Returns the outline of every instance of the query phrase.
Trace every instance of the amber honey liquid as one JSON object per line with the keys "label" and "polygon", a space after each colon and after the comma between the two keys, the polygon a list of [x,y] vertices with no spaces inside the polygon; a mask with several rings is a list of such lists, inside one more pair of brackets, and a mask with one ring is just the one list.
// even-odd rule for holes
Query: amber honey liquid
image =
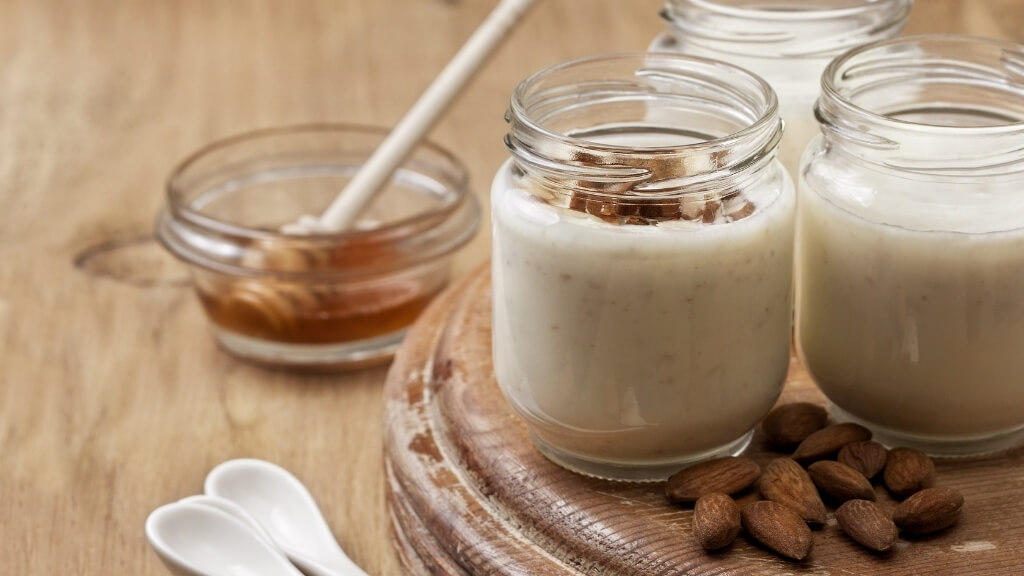
{"label": "amber honey liquid", "polygon": [[237,281],[199,290],[200,299],[210,319],[222,329],[252,338],[294,344],[332,344],[372,339],[394,333],[409,326],[443,287],[443,281],[426,281],[421,279],[366,288],[348,289],[336,286],[314,285],[261,279]]}

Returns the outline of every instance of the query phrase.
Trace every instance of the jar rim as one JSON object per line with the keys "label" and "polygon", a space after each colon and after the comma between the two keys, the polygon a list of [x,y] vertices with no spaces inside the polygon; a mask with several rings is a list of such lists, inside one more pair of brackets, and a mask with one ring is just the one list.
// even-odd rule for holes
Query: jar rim
{"label": "jar rim", "polygon": [[796,20],[808,20],[845,18],[867,11],[890,9],[899,15],[910,11],[913,0],[856,0],[849,0],[851,5],[843,7],[816,7],[805,3],[799,6],[785,9],[769,9],[759,4],[754,6],[733,6],[727,5],[718,0],[666,0],[666,10],[670,10],[680,4],[689,4],[717,14],[754,18],[761,20],[789,22]]}
{"label": "jar rim", "polygon": [[[518,164],[557,178],[568,173],[577,185],[594,182],[595,186],[579,190],[589,194],[622,197],[632,194],[668,198],[695,191],[698,187],[729,186],[774,158],[782,132],[777,94],[763,78],[745,69],[722,61],[675,53],[631,52],[588,56],[547,67],[528,76],[514,89],[506,117],[510,126],[504,142]],[[548,127],[567,113],[580,122],[592,108],[641,103],[649,115],[652,106],[669,101],[687,111],[675,113],[694,117],[693,105],[726,124],[723,135],[700,134],[693,125],[660,121],[656,128],[651,121],[602,119],[571,130]],[[637,134],[660,133],[677,136],[679,142],[666,145],[617,144],[588,137],[606,126]]]}
{"label": "jar rim", "polygon": [[974,178],[980,175],[1018,177],[1024,170],[1024,155],[1020,154],[1024,140],[1024,45],[983,37],[963,35],[917,35],[882,41],[860,47],[831,62],[822,77],[820,95],[814,110],[826,143],[832,143],[834,149],[882,169],[945,178]]}
{"label": "jar rim", "polygon": [[[1007,59],[1004,63],[1008,68],[1012,66],[1021,90],[1024,90],[1024,44],[973,35],[928,34],[902,37],[868,44],[850,51],[832,61],[826,69],[821,80],[822,98],[846,112],[866,121],[882,121],[908,129],[963,134],[973,133],[1000,134],[1024,130],[1024,116],[1018,122],[981,126],[946,125],[915,122],[874,111],[855,102],[847,96],[838,84],[850,77],[850,67],[856,60],[874,52],[882,52],[891,47],[920,45],[928,43],[982,46],[1003,49]],[[894,77],[894,82],[906,81],[899,77]],[[995,73],[989,78],[995,80]],[[964,74],[971,72],[963,69]],[[1010,62],[1011,57],[1017,62]]]}
{"label": "jar rim", "polygon": [[773,8],[757,3],[748,6],[727,4],[719,0],[666,0],[660,15],[676,33],[676,39],[685,42],[711,42],[708,48],[720,52],[728,45],[729,52],[751,58],[783,58],[787,57],[832,59],[851,48],[879,38],[890,37],[900,33],[911,11],[913,0],[841,0],[842,6],[830,6],[838,0],[819,0],[782,8]]}
{"label": "jar rim", "polygon": [[[587,56],[558,63],[533,72],[517,85],[512,95],[509,114],[515,114],[518,120],[533,130],[549,138],[566,143],[577,143],[584,142],[596,148],[621,152],[640,151],[656,153],[674,153],[687,150],[702,150],[717,143],[741,139],[748,134],[762,129],[773,120],[773,115],[778,113],[778,99],[772,87],[760,76],[746,69],[721,61],[708,58],[665,52],[622,52]],[[569,135],[549,130],[533,119],[523,104],[527,91],[541,79],[570,69],[601,63],[617,61],[648,61],[652,58],[672,60],[680,62],[687,61],[697,62],[730,70],[746,76],[757,84],[766,100],[764,110],[755,122],[739,131],[725,136],[689,144],[669,146],[622,146],[597,142],[573,137]]]}
{"label": "jar rim", "polygon": [[[390,132],[387,128],[353,123],[308,123],[252,130],[210,142],[180,161],[169,175],[165,188],[166,203],[157,218],[157,236],[167,249],[186,262],[205,268],[234,275],[255,276],[270,274],[292,278],[371,276],[422,264],[447,255],[470,240],[478,228],[480,218],[479,205],[469,190],[469,171],[453,153],[433,142],[425,140],[418,143],[410,158],[420,149],[437,160],[445,176],[443,187],[450,200],[420,212],[368,229],[354,229],[307,235],[288,234],[274,229],[250,227],[204,213],[185,198],[189,187],[184,181],[190,170],[214,154],[255,142],[292,136],[342,136],[347,134],[382,139]],[[197,242],[187,239],[200,237],[217,238],[220,246],[272,245],[295,250],[344,250],[347,246],[361,249],[401,244],[407,249],[386,264],[378,263],[371,266],[322,267],[300,270],[245,265],[242,261],[222,257],[216,248],[198,246]]]}

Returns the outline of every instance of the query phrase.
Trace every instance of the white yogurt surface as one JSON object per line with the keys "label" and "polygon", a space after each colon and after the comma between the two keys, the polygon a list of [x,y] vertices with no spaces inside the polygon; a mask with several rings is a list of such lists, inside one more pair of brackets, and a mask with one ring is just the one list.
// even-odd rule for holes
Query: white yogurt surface
{"label": "white yogurt surface", "polygon": [[713,451],[744,436],[770,408],[780,392],[788,368],[790,344],[795,195],[791,181],[778,172],[761,187],[743,192],[758,207],[754,214],[737,222],[709,225],[675,220],[652,226],[614,225],[587,214],[549,205],[518,186],[507,162],[499,171],[492,185],[494,321],[494,361],[497,378],[506,396],[544,442],[586,460],[636,466],[685,461]]}

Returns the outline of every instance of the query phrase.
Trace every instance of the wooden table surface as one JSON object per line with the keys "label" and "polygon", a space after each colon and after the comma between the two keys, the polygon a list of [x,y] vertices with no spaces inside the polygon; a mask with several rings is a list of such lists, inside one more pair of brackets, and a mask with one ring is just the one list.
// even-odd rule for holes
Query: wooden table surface
{"label": "wooden table surface", "polygon": [[[345,550],[371,574],[400,574],[385,522],[381,430],[383,368],[338,376],[305,377],[253,368],[217,351],[182,269],[144,238],[161,203],[164,177],[179,159],[210,140],[257,128],[316,120],[392,124],[494,4],[476,0],[121,0],[0,0],[0,575],[143,575],[167,573],[144,540],[142,526],[152,508],[200,491],[207,470],[224,459],[249,456],[272,460],[294,471],[315,494]],[[642,49],[661,29],[658,0],[543,0],[436,129],[432,138],[455,151],[468,166],[483,205],[490,178],[506,154],[501,142],[508,95],[519,79],[542,66],[589,53]],[[908,32],[966,32],[1024,41],[1024,4],[1018,0],[918,0]],[[488,256],[487,226],[455,262],[460,275]]]}

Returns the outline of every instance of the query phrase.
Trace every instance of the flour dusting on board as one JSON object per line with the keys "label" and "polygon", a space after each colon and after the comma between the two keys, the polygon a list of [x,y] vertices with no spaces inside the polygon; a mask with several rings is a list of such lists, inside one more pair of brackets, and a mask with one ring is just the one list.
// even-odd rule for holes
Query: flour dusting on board
{"label": "flour dusting on board", "polygon": [[966,553],[993,550],[997,547],[992,543],[988,541],[969,541],[962,544],[951,546],[951,550],[955,552]]}

